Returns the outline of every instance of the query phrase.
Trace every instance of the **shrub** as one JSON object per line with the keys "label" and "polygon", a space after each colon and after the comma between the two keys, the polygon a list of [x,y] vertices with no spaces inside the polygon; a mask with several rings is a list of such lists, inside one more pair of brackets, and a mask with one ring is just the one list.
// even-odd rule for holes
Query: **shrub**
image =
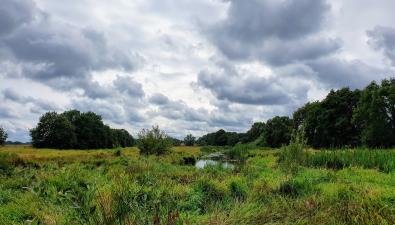
{"label": "shrub", "polygon": [[293,171],[299,166],[305,162],[306,160],[307,155],[305,151],[305,142],[306,144],[304,137],[303,132],[297,132],[292,139],[291,143],[287,146],[282,147],[279,157],[279,161],[283,166],[285,169]]}
{"label": "shrub", "polygon": [[150,155],[161,155],[167,153],[170,149],[172,145],[171,141],[170,140],[164,131],[160,130],[158,126],[154,126],[151,130],[145,129],[143,129],[138,135],[139,139],[137,145],[139,149],[141,154]]}

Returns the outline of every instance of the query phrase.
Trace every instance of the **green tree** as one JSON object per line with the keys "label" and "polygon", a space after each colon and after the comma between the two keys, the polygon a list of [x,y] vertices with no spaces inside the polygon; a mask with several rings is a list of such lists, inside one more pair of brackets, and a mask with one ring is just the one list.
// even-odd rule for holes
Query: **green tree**
{"label": "green tree", "polygon": [[250,129],[251,130],[248,130],[245,136],[247,138],[243,139],[244,144],[245,143],[254,141],[259,138],[264,131],[266,126],[267,125],[263,122],[255,122]]}
{"label": "green tree", "polygon": [[393,112],[394,80],[390,81],[383,81],[382,87],[373,82],[362,92],[360,100],[353,116],[353,123],[361,130],[361,134],[360,138],[363,145],[369,147],[375,148],[382,147],[390,147],[394,145],[395,135],[393,117],[394,116]]}
{"label": "green tree", "polygon": [[82,113],[74,120],[75,131],[77,138],[77,149],[94,149],[110,147],[109,144],[109,133],[110,135],[109,127],[105,127],[100,116],[92,112],[85,112],[87,113]]}
{"label": "green tree", "polygon": [[32,139],[32,146],[39,148],[51,148],[68,149],[73,148],[76,143],[75,131],[74,127],[64,115],[60,115],[55,112],[48,112],[41,117],[37,127],[30,130],[30,132]]}
{"label": "green tree", "polygon": [[153,129],[144,129],[139,132],[138,137],[139,138],[137,144],[141,154],[150,155],[161,155],[167,153],[170,149],[172,145],[171,141],[167,135],[164,131],[160,130],[158,126],[155,126],[151,128]]}
{"label": "green tree", "polygon": [[304,133],[307,140],[307,144],[311,146],[315,146],[316,147],[320,145],[320,141],[318,137],[320,136],[320,130],[318,129],[319,125],[319,118],[322,113],[322,109],[321,104],[320,102],[315,102],[311,103],[308,103],[302,107],[297,110],[293,115],[293,126],[294,130],[299,132],[302,128],[304,131]]}
{"label": "green tree", "polygon": [[8,135],[5,130],[1,127],[0,128],[0,146],[3,146],[5,143],[8,137]]}
{"label": "green tree", "polygon": [[195,143],[196,139],[192,134],[188,134],[184,139],[184,144],[187,146],[193,146]]}
{"label": "green tree", "polygon": [[31,134],[33,146],[39,148],[47,148],[70,149],[70,148],[85,149],[112,148],[117,147],[126,147],[133,146],[134,140],[132,136],[125,130],[112,129],[103,123],[101,116],[91,112],[82,113],[77,110],[71,110],[60,114],[53,112],[46,113],[41,117],[37,127],[31,130]]}
{"label": "green tree", "polygon": [[265,130],[262,135],[262,138],[258,144],[261,145],[276,148],[289,144],[291,138],[292,130],[292,124],[293,126],[292,120],[288,117],[281,117],[277,116],[267,121]]}

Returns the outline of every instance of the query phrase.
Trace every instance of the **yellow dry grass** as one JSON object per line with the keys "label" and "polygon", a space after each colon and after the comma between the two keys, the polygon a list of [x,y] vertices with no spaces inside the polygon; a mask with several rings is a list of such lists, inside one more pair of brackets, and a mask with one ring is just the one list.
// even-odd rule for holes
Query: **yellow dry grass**
{"label": "yellow dry grass", "polygon": [[[67,150],[45,149],[36,149],[31,146],[27,145],[7,145],[0,148],[0,153],[15,153],[24,160],[28,161],[35,160],[40,161],[44,161],[56,159],[61,159],[67,161],[74,161],[90,159],[95,158],[108,158],[115,157],[114,154],[117,149],[109,149],[87,150]],[[191,147],[181,146],[179,147],[174,147],[173,150],[174,152],[181,153],[187,152],[193,155],[199,155],[200,151],[200,147]],[[122,155],[134,158],[137,158],[139,155],[139,150],[135,147],[131,147],[127,148],[121,148]]]}

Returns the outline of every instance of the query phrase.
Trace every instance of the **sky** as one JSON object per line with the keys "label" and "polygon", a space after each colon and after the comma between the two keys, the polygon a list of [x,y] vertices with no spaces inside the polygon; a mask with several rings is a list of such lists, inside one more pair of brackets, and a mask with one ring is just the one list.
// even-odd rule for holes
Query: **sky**
{"label": "sky", "polygon": [[50,111],[60,112],[71,109],[96,112],[102,116],[105,123],[116,128],[125,128],[135,136],[141,129],[157,125],[173,137],[181,138],[190,133],[197,136],[223,128],[228,131],[245,132],[255,121],[265,121],[275,116],[292,116],[292,112],[307,102],[323,99],[330,90],[345,87],[353,89],[362,88],[372,82],[395,76],[395,0],[240,0],[73,0],[63,1],[41,0],[1,0],[0,9],[0,126],[5,127],[12,141],[30,141],[29,130],[35,126],[43,113]]}

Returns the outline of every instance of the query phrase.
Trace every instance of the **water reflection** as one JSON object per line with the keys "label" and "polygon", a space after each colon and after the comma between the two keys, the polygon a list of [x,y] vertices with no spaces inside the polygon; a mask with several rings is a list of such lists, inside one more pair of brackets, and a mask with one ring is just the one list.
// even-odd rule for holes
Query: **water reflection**
{"label": "water reflection", "polygon": [[198,160],[195,165],[197,168],[202,169],[207,166],[213,166],[220,165],[224,168],[234,169],[234,165],[233,164],[228,162],[220,161],[209,159],[200,159],[202,160]]}

